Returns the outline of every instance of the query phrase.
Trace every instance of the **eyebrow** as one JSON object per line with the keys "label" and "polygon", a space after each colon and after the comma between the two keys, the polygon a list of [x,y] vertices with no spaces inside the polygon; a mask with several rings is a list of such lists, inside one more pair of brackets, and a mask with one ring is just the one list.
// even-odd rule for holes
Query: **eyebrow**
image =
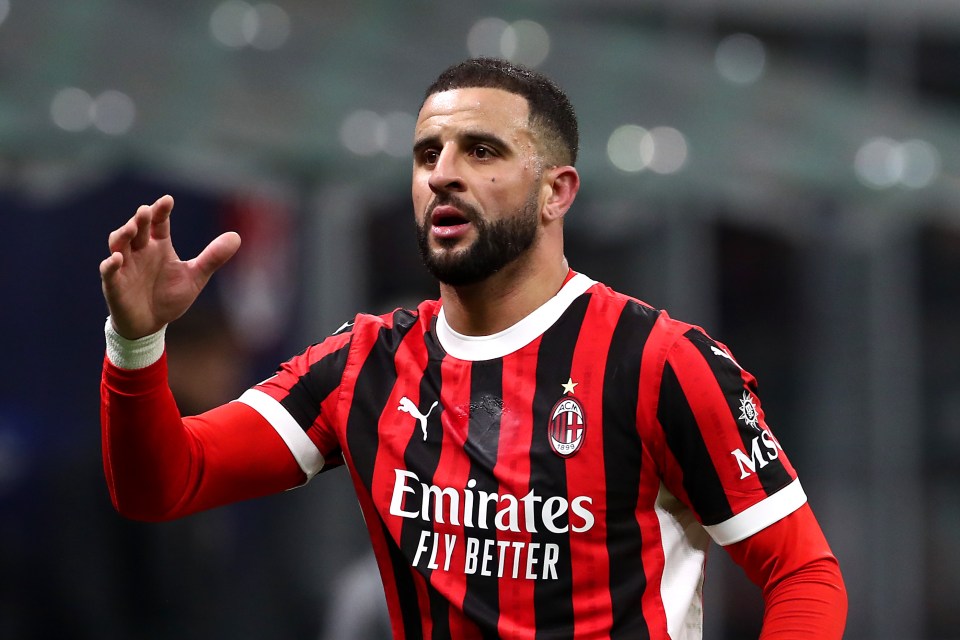
{"label": "eyebrow", "polygon": [[[501,150],[509,151],[513,148],[502,138],[490,132],[479,130],[467,130],[457,134],[456,138],[461,145],[470,146],[477,144],[488,144]],[[440,137],[436,135],[430,135],[416,140],[413,146],[413,153],[418,154],[425,149],[436,146],[441,146]]]}

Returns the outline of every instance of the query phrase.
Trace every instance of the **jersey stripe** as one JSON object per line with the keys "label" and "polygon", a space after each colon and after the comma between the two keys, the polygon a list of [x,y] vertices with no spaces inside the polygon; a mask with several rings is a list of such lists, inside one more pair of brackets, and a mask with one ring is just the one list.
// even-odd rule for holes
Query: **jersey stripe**
{"label": "jersey stripe", "polygon": [[[619,308],[626,300],[591,295],[573,356],[570,378],[576,385],[571,393],[565,391],[565,397],[577,400],[583,412],[583,430],[580,448],[566,460],[567,474],[567,500],[570,505],[586,496],[590,501],[587,505],[591,514],[608,514],[608,464],[616,466],[618,454],[604,448],[606,430],[617,426],[607,424],[606,409],[623,414],[625,404],[628,417],[635,414],[635,402],[631,404],[629,396],[619,399],[616,407],[604,402],[606,393],[589,392],[604,389],[606,375],[611,374],[605,365],[613,335],[608,329],[611,319],[619,316]],[[595,637],[609,632],[613,617],[610,589],[610,555],[605,543],[608,521],[594,517],[589,530],[574,531],[574,526],[584,530],[588,523],[578,515],[571,519],[568,535],[571,554],[574,632],[579,637]],[[630,518],[632,507],[624,515]],[[624,482],[625,478],[618,478],[616,483]],[[631,425],[629,431],[636,434]]]}
{"label": "jersey stripe", "polygon": [[[464,448],[469,428],[468,424],[471,400],[470,393],[472,370],[468,365],[451,358],[444,358],[441,368],[442,388],[441,401],[444,406],[447,419],[443,425],[443,446],[437,472],[433,477],[434,485],[460,489],[466,487],[470,478],[470,463]],[[437,572],[433,574],[434,583],[450,602],[447,613],[447,622],[450,638],[480,638],[479,629],[464,615],[464,604],[468,588],[466,570],[466,537],[473,533],[473,524],[466,512],[471,512],[464,503],[463,529],[459,532],[448,524],[434,524],[435,530],[442,533],[462,533],[454,545],[453,554],[450,564],[452,571]]]}
{"label": "jersey stripe", "polygon": [[[424,637],[424,633],[421,616],[417,613],[421,610],[419,603],[420,601],[414,575],[407,559],[392,537],[386,535],[384,539],[389,553],[389,563],[395,583],[390,587],[395,591],[402,623],[403,637],[409,640],[417,640]],[[397,618],[392,616],[394,625]],[[395,628],[393,634],[398,635]]]}
{"label": "jersey stripe", "polygon": [[[666,311],[651,311],[647,313],[652,325],[643,343],[640,370],[636,427],[643,444],[639,479],[640,483],[634,517],[640,528],[642,564],[645,578],[642,600],[642,614],[650,638],[667,638],[668,634],[661,588],[666,559],[660,522],[655,510],[661,483],[674,467],[669,464],[670,456],[657,415],[660,400],[661,382],[666,356],[675,338],[676,330]],[[682,478],[678,477],[674,484],[684,496]]]}
{"label": "jersey stripe", "polygon": [[[502,485],[518,496],[527,495],[530,489],[530,464],[529,445],[533,437],[532,410],[535,389],[529,384],[536,366],[536,355],[539,345],[539,338],[525,349],[504,361],[503,374],[503,386],[504,398],[503,415],[511,418],[501,422],[501,439],[495,473]],[[515,564],[516,557],[511,553],[504,576],[498,580],[500,616],[497,630],[502,638],[530,638],[529,630],[534,628],[535,613],[529,603],[533,602],[534,582],[526,579]],[[502,532],[499,537],[514,544],[528,545],[533,535],[524,528],[519,533],[509,536]]]}
{"label": "jersey stripe", "polygon": [[254,389],[248,389],[236,401],[247,405],[255,410],[268,421],[290,450],[293,456],[304,473],[308,481],[321,470],[324,465],[324,458],[320,451],[282,404],[264,392]]}
{"label": "jersey stripe", "polygon": [[[439,463],[442,433],[440,429],[443,407],[440,403],[440,354],[421,339],[419,332],[411,332],[403,341],[395,357],[395,367],[404,384],[403,388],[395,387],[380,419],[380,430],[385,436],[394,437],[403,443],[403,460],[389,459],[382,453],[377,461],[378,475],[384,478],[382,486],[387,487],[396,479],[396,469],[413,470],[423,482],[430,482]],[[447,628],[446,614],[447,608],[431,583],[431,570],[427,561],[421,561],[415,569],[412,562],[422,544],[434,542],[431,523],[418,519],[406,519],[401,522],[398,537],[403,554],[415,587],[423,638],[442,636]],[[400,411],[400,403],[403,396],[427,414],[423,425],[420,418]]]}
{"label": "jersey stripe", "polygon": [[[359,354],[362,363],[353,388],[353,395],[347,416],[345,436],[353,465],[356,470],[355,480],[359,481],[358,494],[365,495],[375,490],[374,479],[380,437],[379,430],[369,427],[380,423],[397,378],[395,355],[403,339],[415,324],[416,315],[408,311],[398,310],[393,317],[393,325],[383,327],[375,333],[369,345],[359,345],[367,351]],[[386,548],[375,548],[379,561],[388,565],[395,582],[384,587],[387,592],[395,592],[403,636],[410,639],[424,637],[416,591],[409,563],[394,541],[391,531],[383,537]],[[375,510],[367,509],[367,516],[381,517]],[[394,634],[398,635],[397,616],[392,616],[394,623]],[[392,487],[394,478],[387,478],[386,487]],[[389,470],[386,475],[395,475]]]}
{"label": "jersey stripe", "polygon": [[[443,395],[443,359],[445,354],[433,334],[426,334],[423,345],[416,345],[425,349],[426,363],[418,392],[418,401],[425,409],[437,400],[438,406],[436,412],[432,413],[428,422],[427,440],[423,440],[423,434],[417,430],[405,449],[405,465],[417,464],[423,468],[425,477],[433,479],[440,462],[442,440],[444,435],[442,425],[446,408],[446,400]],[[433,584],[434,573],[428,568],[420,572],[425,578],[423,588],[420,598],[424,627],[424,636],[438,640],[451,637],[450,624],[450,604]],[[413,453],[418,451],[420,455],[417,460]],[[415,439],[419,436],[420,440],[419,445]],[[435,323],[437,318],[433,318],[430,322]]]}
{"label": "jersey stripe", "polygon": [[[650,638],[641,603],[647,580],[642,553],[644,537],[635,514],[640,497],[641,471],[645,470],[641,441],[635,424],[640,391],[640,367],[642,355],[657,315],[655,311],[630,300],[623,308],[613,332],[607,353],[603,392],[603,444],[605,461],[606,509],[605,523],[610,571],[609,575],[612,615],[611,639]],[[639,352],[635,361],[626,360],[626,367],[622,355]]]}
{"label": "jersey stripe", "polygon": [[[574,300],[562,318],[545,332],[539,345],[533,420],[533,436],[530,447],[531,467],[530,487],[540,496],[566,495],[567,476],[565,460],[553,452],[548,441],[547,430],[550,419],[549,411],[562,393],[561,384],[570,378],[573,353],[590,297],[585,295]],[[572,597],[572,572],[570,551],[566,539],[567,535],[543,531],[539,537],[541,545],[554,544],[560,549],[556,562],[557,580],[537,580],[534,587],[534,608],[537,628],[572,632],[574,627]],[[555,523],[561,528],[569,524],[568,514],[564,514]]]}
{"label": "jersey stripe", "polygon": [[[476,481],[475,492],[499,493],[499,486],[493,472],[497,459],[503,401],[502,377],[503,373],[503,360],[495,359],[475,362],[471,367],[469,418],[467,437],[462,449],[469,459],[469,478]],[[497,582],[489,579],[489,567],[479,559],[475,571],[467,577],[467,587],[463,605],[465,615],[478,623],[485,623],[480,628],[481,636],[486,639],[496,639],[499,614],[499,600]],[[478,529],[473,537],[478,543],[479,557],[483,557],[488,544],[496,545],[496,526],[485,530]],[[488,506],[488,522],[494,522],[496,514],[496,505],[491,502]],[[495,576],[498,567],[493,566],[492,571]]]}
{"label": "jersey stripe", "polygon": [[[730,358],[721,356],[717,352],[726,353],[726,351],[697,329],[691,329],[684,336],[700,353],[704,361],[709,367],[718,386],[717,392],[723,393],[729,413],[728,421],[739,429],[741,449],[750,456],[754,447],[753,442],[767,426],[765,422],[759,400],[756,396],[756,381],[753,376],[744,370]],[[780,455],[763,463],[756,471],[756,478],[750,482],[758,481],[767,495],[773,494],[791,482],[794,476],[792,468],[788,469],[785,456]],[[724,462],[731,461],[729,446],[714,451],[715,458],[719,455]],[[752,426],[746,421],[745,408],[749,403],[749,410],[757,412]],[[730,470],[737,469],[736,464],[730,464]]]}
{"label": "jersey stripe", "polygon": [[286,396],[281,400],[281,404],[300,426],[305,431],[309,429],[320,415],[322,402],[338,385],[345,367],[349,350],[349,341],[340,348],[327,354],[310,364],[309,368],[289,390]]}
{"label": "jersey stripe", "polygon": [[683,487],[693,506],[705,524],[715,524],[732,517],[733,513],[692,409],[684,393],[673,367],[667,362],[663,371],[660,398],[657,417],[664,430],[664,435],[669,449],[681,469],[697,471],[684,473],[682,479]]}
{"label": "jersey stripe", "polygon": [[[421,385],[421,394],[428,394],[421,402],[426,403],[437,399],[442,412],[434,423],[436,429],[430,433],[426,442],[417,443],[413,440],[409,443],[405,460],[407,464],[418,464],[424,475],[432,483],[439,486],[465,486],[466,478],[461,479],[463,484],[453,484],[444,474],[451,466],[450,457],[462,455],[451,443],[449,429],[450,411],[467,404],[467,398],[460,395],[468,382],[457,378],[458,369],[453,367],[434,336],[430,335],[427,341],[427,349],[430,355],[427,375]],[[432,637],[436,640],[455,637],[462,626],[462,617],[459,612],[466,588],[463,573],[455,568],[463,566],[462,548],[455,548],[452,558],[445,558],[442,566],[451,567],[453,571],[423,572],[430,580],[430,623],[432,627]],[[432,528],[433,532],[442,538],[449,524],[434,523]],[[430,382],[429,393],[423,385]],[[420,454],[419,459],[412,454],[418,450]]]}

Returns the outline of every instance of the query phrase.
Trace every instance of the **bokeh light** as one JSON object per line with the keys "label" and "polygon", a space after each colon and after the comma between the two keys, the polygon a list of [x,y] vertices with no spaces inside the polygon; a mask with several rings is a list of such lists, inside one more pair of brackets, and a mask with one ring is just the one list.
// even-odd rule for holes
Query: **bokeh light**
{"label": "bokeh light", "polygon": [[91,119],[94,126],[102,132],[111,135],[120,135],[129,131],[134,123],[136,110],[133,100],[125,93],[115,90],[107,90],[96,97],[91,106]]}
{"label": "bokeh light", "polygon": [[860,182],[871,188],[882,189],[898,186],[914,189],[922,188],[929,185],[940,173],[940,157],[935,147],[925,140],[913,139],[901,143],[888,137],[880,136],[868,140],[859,148],[854,161],[854,170]]}
{"label": "bokeh light", "polygon": [[647,167],[648,163],[641,152],[641,146],[647,134],[646,129],[637,125],[627,124],[619,127],[608,137],[607,150],[608,158],[615,167],[625,172],[638,172],[643,170]]}
{"label": "bokeh light", "polygon": [[397,158],[409,158],[411,154],[412,140],[416,119],[411,113],[395,111],[382,116],[374,111],[361,109],[349,113],[340,126],[340,140],[344,147],[354,154],[361,156],[371,156],[382,153]]}
{"label": "bokeh light", "polygon": [[[665,126],[651,129],[641,143],[641,151],[649,154],[649,168],[656,173],[663,174],[672,174],[683,168],[687,162],[688,152],[688,147],[686,139],[680,131],[674,128]],[[649,152],[644,152],[644,148],[649,146]]]}
{"label": "bokeh light", "polygon": [[241,0],[227,0],[216,7],[210,16],[210,30],[214,39],[222,45],[231,48],[240,48],[247,44],[247,39],[244,33],[244,21],[247,14],[252,8],[248,3]]}
{"label": "bokeh light", "polygon": [[386,154],[398,158],[410,158],[411,154],[413,135],[416,123],[416,116],[406,112],[397,111],[386,114],[382,119],[387,133],[383,149]]}
{"label": "bokeh light", "polygon": [[467,38],[467,49],[472,57],[496,57],[502,55],[501,48],[501,41],[509,25],[506,21],[495,17],[479,19],[470,29]]}
{"label": "bokeh light", "polygon": [[536,21],[528,20],[520,20],[510,23],[495,16],[478,20],[469,30],[467,38],[467,48],[471,56],[501,57],[529,67],[536,67],[543,63],[549,54],[550,48],[550,37],[545,27]]}
{"label": "bokeh light", "polygon": [[117,90],[107,90],[94,97],[84,90],[76,87],[69,87],[58,91],[51,102],[50,115],[55,125],[66,131],[76,133],[92,127],[107,135],[120,135],[128,132],[134,124],[136,110],[133,100],[126,94]]}
{"label": "bokeh light", "polygon": [[55,125],[68,132],[81,132],[92,124],[93,97],[87,92],[77,87],[68,87],[58,91],[51,102],[50,115]]}
{"label": "bokeh light", "polygon": [[284,9],[277,5],[269,3],[262,3],[255,6],[244,16],[243,31],[250,45],[255,48],[262,50],[273,50],[278,49],[284,45],[290,36],[290,19],[288,14]]}
{"label": "bokeh light", "polygon": [[718,73],[729,82],[740,85],[752,84],[758,81],[763,75],[766,63],[766,52],[765,47],[759,39],[751,35],[743,33],[738,33],[726,37],[718,44],[715,54],[714,60]]}
{"label": "bokeh light", "polygon": [[940,172],[940,157],[935,147],[927,141],[916,139],[902,142],[900,149],[904,157],[903,169],[900,179],[900,183],[907,188],[924,188],[934,181]]}
{"label": "bokeh light", "polygon": [[250,46],[261,50],[271,50],[278,49],[286,43],[290,34],[290,18],[287,12],[280,6],[270,3],[251,4],[242,0],[227,0],[218,5],[210,15],[210,31],[215,41],[228,48],[237,49]]}
{"label": "bokeh light", "polygon": [[536,67],[543,63],[549,54],[550,46],[550,38],[548,32],[540,23],[530,20],[519,20],[507,26],[501,38],[501,53],[505,58],[517,63],[532,67]]}
{"label": "bokeh light", "polygon": [[382,151],[388,138],[388,131],[382,118],[375,112],[368,110],[358,110],[349,114],[344,120],[340,129],[340,141],[348,150],[357,155],[366,156],[372,156]]}
{"label": "bokeh light", "polygon": [[674,173],[683,168],[687,161],[688,149],[686,139],[677,129],[670,127],[658,127],[648,130],[636,124],[626,124],[617,128],[608,138],[607,153],[609,161],[619,170],[629,173],[635,173],[649,169],[655,173],[664,174]]}

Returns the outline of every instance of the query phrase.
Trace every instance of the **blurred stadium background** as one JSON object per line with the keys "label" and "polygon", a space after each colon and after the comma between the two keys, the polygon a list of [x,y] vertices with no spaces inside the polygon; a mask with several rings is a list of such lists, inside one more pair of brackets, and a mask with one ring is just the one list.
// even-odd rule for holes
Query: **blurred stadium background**
{"label": "blurred stadium background", "polygon": [[[573,267],[709,329],[759,378],[768,419],[788,451],[845,571],[851,604],[847,637],[860,640],[960,639],[960,166],[960,3],[956,0],[546,0],[467,2],[360,0],[149,0],[0,0],[0,607],[0,637],[14,639],[377,638],[380,609],[364,532],[346,473],[336,471],[297,491],[156,526],[123,521],[110,508],[100,466],[97,397],[104,311],[97,272],[108,232],[163,192],[175,195],[174,233],[182,255],[191,255],[221,228],[240,230],[244,249],[170,336],[171,376],[184,410],[203,410],[270,374],[276,363],[337,327],[356,310],[382,311],[435,293],[414,252],[409,201],[409,139],[423,89],[443,67],[468,55],[499,55],[538,67],[566,86],[581,116],[583,191],[568,219],[568,255]],[[755,638],[761,596],[719,552],[708,565],[707,638]]]}

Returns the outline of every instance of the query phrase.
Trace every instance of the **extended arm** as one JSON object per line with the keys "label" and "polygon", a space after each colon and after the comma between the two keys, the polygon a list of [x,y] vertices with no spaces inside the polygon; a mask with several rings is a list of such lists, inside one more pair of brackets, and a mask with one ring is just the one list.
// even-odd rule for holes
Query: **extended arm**
{"label": "extended arm", "polygon": [[241,402],[232,402],[195,417],[181,418],[167,381],[166,359],[162,358],[146,368],[135,370],[122,369],[105,359],[101,387],[101,419],[104,468],[112,501],[121,514],[134,519],[152,521],[172,519],[217,506],[282,491],[303,483],[305,475],[276,431],[253,409]]}
{"label": "extended arm", "polygon": [[108,346],[101,384],[101,419],[104,469],[114,506],[123,514],[136,519],[157,520],[173,518],[218,505],[286,489],[304,482],[304,474],[276,431],[255,411],[242,403],[230,403],[196,417],[182,418],[169,388],[163,348],[163,328],[187,310],[216,269],[232,257],[239,246],[239,236],[229,233],[217,237],[194,260],[180,261],[171,244],[169,219],[174,200],[166,195],[151,205],[142,205],[127,223],[109,235],[110,255],[100,265],[104,293],[111,315],[106,329]]}
{"label": "extended arm", "polygon": [[745,571],[748,577],[763,590],[765,609],[761,640],[830,640],[842,638],[847,614],[847,595],[838,564],[809,505],[805,505],[786,517],[744,540],[725,547],[732,557]]}

